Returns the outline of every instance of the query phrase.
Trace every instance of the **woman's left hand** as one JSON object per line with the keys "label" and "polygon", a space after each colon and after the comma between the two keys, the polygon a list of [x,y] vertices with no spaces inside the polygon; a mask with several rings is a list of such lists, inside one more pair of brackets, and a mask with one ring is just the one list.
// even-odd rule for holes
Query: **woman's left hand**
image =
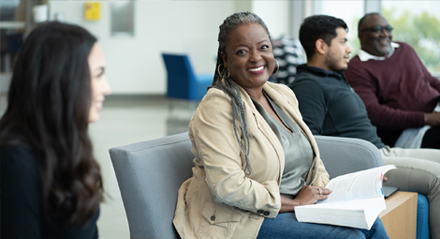
{"label": "woman's left hand", "polygon": [[291,199],[281,196],[281,206],[280,213],[285,212],[290,212],[294,211],[294,206],[307,205],[313,204],[315,203],[319,200],[327,199],[332,190],[323,187],[315,186],[305,185],[294,199]]}

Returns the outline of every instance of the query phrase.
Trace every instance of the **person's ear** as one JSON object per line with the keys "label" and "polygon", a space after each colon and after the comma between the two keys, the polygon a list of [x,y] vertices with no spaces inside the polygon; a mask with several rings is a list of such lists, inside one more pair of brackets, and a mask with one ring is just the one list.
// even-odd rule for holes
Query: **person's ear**
{"label": "person's ear", "polygon": [[326,42],[322,39],[317,39],[319,40],[316,40],[315,44],[315,48],[316,52],[322,55],[326,55],[328,50],[328,46]]}
{"label": "person's ear", "polygon": [[224,64],[224,66],[226,69],[228,64],[226,55],[223,53],[221,53],[221,57],[222,57]]}

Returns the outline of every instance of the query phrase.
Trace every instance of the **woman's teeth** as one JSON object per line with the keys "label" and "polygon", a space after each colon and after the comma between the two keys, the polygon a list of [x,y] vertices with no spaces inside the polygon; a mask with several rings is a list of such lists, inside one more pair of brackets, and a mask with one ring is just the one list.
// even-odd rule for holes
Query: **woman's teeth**
{"label": "woman's teeth", "polygon": [[253,71],[253,72],[262,70],[264,67],[265,66],[260,66],[262,67],[248,69],[248,71]]}

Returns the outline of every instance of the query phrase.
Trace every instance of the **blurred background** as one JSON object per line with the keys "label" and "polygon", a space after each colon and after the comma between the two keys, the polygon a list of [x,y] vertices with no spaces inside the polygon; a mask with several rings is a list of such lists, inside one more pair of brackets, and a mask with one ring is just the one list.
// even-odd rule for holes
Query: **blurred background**
{"label": "blurred background", "polygon": [[168,77],[169,73],[162,54],[166,53],[188,56],[195,79],[201,74],[214,74],[218,44],[217,39],[219,26],[227,16],[239,11],[252,11],[261,17],[269,28],[272,39],[277,40],[283,36],[293,40],[298,39],[298,31],[303,18],[316,14],[332,15],[345,20],[349,27],[349,41],[354,57],[360,45],[357,36],[357,21],[367,12],[381,12],[394,28],[393,39],[407,42],[414,47],[422,60],[433,75],[440,77],[440,1],[396,1],[354,0],[350,1],[320,0],[269,1],[259,0],[220,1],[152,0],[132,1],[126,0],[110,1],[54,0],[0,0],[0,118],[7,106],[7,94],[15,57],[27,35],[38,23],[48,20],[56,20],[80,25],[92,32],[98,39],[105,52],[107,63],[106,75],[112,88],[112,95],[107,97],[99,121],[90,126],[90,132],[94,145],[95,154],[101,165],[106,193],[106,200],[101,207],[101,214],[98,224],[101,238],[129,238],[129,232],[123,204],[108,152],[109,148],[187,131],[189,121],[200,99],[188,97],[176,97],[172,95]]}

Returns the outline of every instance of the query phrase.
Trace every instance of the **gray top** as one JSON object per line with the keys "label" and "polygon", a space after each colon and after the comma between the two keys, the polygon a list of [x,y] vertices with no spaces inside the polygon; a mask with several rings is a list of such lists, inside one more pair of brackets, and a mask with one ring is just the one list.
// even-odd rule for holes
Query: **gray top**
{"label": "gray top", "polygon": [[271,106],[280,119],[292,132],[289,131],[273,117],[267,112],[264,109],[256,100],[252,99],[254,104],[259,112],[270,126],[281,143],[285,154],[285,165],[281,182],[280,189],[281,195],[293,199],[305,184],[305,177],[311,167],[313,160],[313,152],[312,147],[295,122],[282,110],[274,103],[266,93],[265,95]]}

